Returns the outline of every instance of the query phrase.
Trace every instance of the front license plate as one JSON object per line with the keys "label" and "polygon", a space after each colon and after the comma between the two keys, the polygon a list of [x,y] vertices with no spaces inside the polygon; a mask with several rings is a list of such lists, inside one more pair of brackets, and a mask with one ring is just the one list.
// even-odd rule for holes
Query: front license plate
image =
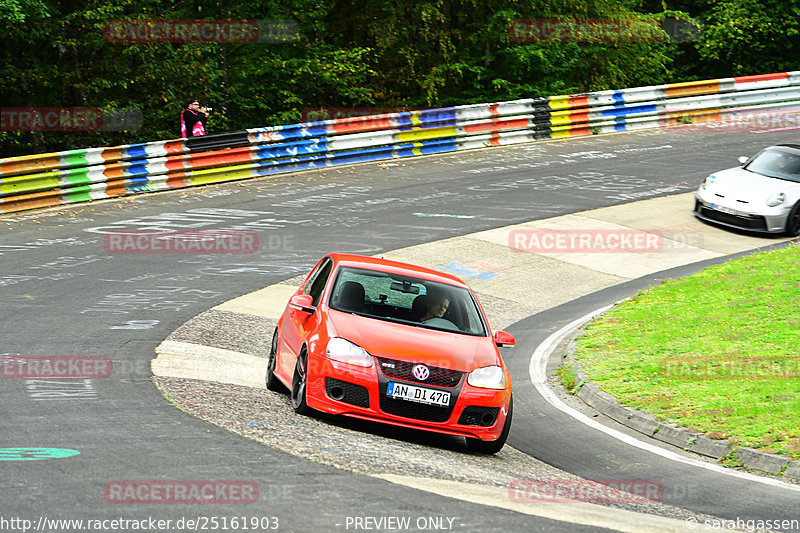
{"label": "front license plate", "polygon": [[451,394],[447,392],[423,388],[411,385],[389,382],[387,389],[387,396],[392,398],[445,407],[449,406]]}
{"label": "front license plate", "polygon": [[717,204],[711,204],[712,209],[725,213],[734,215],[736,214],[735,210],[724,206],[721,206]]}

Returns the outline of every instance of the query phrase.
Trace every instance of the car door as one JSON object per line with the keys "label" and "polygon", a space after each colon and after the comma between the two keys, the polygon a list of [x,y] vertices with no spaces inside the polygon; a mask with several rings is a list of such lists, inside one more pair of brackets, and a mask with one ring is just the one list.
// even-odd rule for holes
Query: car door
{"label": "car door", "polygon": [[[297,357],[304,343],[318,323],[316,313],[310,314],[304,311],[287,307],[281,325],[281,329],[283,345],[279,348],[281,351],[278,361],[281,369],[280,373],[291,378]],[[333,267],[333,261],[330,257],[326,257],[318,263],[301,290],[300,294],[308,294],[312,296],[312,303],[315,308],[319,305],[323,293],[331,274]]]}

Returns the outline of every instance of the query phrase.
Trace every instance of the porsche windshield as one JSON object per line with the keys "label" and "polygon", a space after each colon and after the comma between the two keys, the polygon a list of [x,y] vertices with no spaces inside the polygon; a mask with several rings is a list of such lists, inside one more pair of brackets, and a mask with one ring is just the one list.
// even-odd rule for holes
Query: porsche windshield
{"label": "porsche windshield", "polygon": [[782,179],[795,182],[800,182],[800,155],[776,149],[766,149],[758,154],[743,167],[747,170],[773,178]]}
{"label": "porsche windshield", "polygon": [[332,309],[368,317],[423,327],[480,336],[486,335],[486,329],[472,292],[463,288],[408,276],[351,267],[340,267],[329,302]]}

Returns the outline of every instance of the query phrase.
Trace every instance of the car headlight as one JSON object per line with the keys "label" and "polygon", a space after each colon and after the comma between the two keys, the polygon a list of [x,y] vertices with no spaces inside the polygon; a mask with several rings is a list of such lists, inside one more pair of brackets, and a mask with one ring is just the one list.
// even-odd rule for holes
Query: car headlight
{"label": "car headlight", "polygon": [[501,390],[505,388],[505,375],[501,366],[488,366],[473,370],[468,376],[467,383],[472,386],[480,388],[495,389]]}
{"label": "car headlight", "polygon": [[704,190],[714,182],[715,176],[713,175],[708,175],[703,181],[701,185],[702,189]]}
{"label": "car headlight", "polygon": [[785,193],[776,193],[778,194],[773,194],[768,197],[766,201],[766,205],[770,207],[774,207],[782,204],[785,200]]}
{"label": "car headlight", "polygon": [[333,360],[362,367],[371,367],[373,364],[373,358],[366,350],[342,338],[336,337],[330,339],[326,347],[326,357]]}

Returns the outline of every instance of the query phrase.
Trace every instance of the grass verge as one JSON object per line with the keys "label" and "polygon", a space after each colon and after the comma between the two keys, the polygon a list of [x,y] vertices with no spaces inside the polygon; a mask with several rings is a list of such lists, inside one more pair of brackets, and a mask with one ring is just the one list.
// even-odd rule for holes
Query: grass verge
{"label": "grass verge", "polygon": [[587,327],[585,333],[577,339],[576,354],[589,378],[625,405],[651,413],[661,420],[701,431],[711,438],[729,439],[732,443],[800,459],[800,245],[794,244],[777,250],[752,254],[677,280],[668,280],[615,307]]}

